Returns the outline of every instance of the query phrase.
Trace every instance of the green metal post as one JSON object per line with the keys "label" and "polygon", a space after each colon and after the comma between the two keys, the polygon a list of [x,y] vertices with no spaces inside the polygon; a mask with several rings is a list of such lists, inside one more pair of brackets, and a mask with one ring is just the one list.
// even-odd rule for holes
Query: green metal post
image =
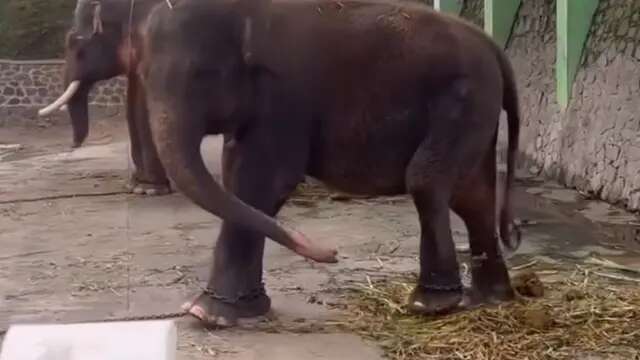
{"label": "green metal post", "polygon": [[571,91],[574,79],[580,64],[583,48],[585,44],[593,17],[598,5],[598,0],[557,0],[557,45],[556,68],[557,101],[563,110],[567,108],[571,96]]}
{"label": "green metal post", "polygon": [[484,0],[484,9],[485,15],[484,17],[485,31],[491,35],[496,42],[504,48],[511,34],[512,27],[515,21],[521,2],[521,0]]}
{"label": "green metal post", "polygon": [[465,0],[434,0],[434,7],[436,10],[457,15],[459,15],[462,9]]}

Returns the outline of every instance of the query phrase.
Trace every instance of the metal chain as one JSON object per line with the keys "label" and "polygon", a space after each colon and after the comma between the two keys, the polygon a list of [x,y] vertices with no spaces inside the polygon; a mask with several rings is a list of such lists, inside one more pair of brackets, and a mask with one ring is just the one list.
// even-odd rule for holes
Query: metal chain
{"label": "metal chain", "polygon": [[[103,319],[85,320],[73,323],[94,323],[117,322],[144,321],[169,319],[174,318],[180,318],[185,316],[189,313],[186,310],[181,312],[172,312],[157,314],[133,316],[128,316]],[[133,61],[133,33],[132,29],[133,23],[135,0],[130,0],[129,19],[129,32],[128,36],[129,54],[129,74],[133,73],[132,67]],[[7,329],[0,328],[0,336],[4,336],[8,331]],[[173,5],[170,0],[166,0],[169,7],[173,9]],[[210,295],[207,290],[205,293],[215,299],[218,299],[212,294]],[[241,299],[250,294],[247,294],[238,298]],[[220,297],[219,301],[223,301],[224,297]],[[264,288],[262,288],[262,292],[264,293]],[[111,193],[107,195],[112,195]]]}
{"label": "metal chain", "polygon": [[[94,323],[119,322],[142,321],[160,320],[176,318],[180,318],[188,315],[188,311],[182,311],[180,312],[171,312],[156,314],[146,315],[128,316],[112,318],[85,320],[73,323],[75,324]],[[203,289],[203,294],[215,300],[228,304],[235,304],[242,300],[252,300],[257,298],[266,294],[264,283],[259,287],[233,297],[229,297],[220,295],[213,290],[208,288]],[[0,336],[3,336],[7,333],[8,329],[0,329]]]}
{"label": "metal chain", "polygon": [[241,293],[233,297],[229,297],[219,294],[215,291],[209,288],[203,289],[203,294],[214,300],[218,301],[223,303],[232,305],[237,303],[242,300],[253,300],[257,298],[266,294],[264,283],[260,287],[256,288],[250,290],[245,293]]}
{"label": "metal chain", "polygon": [[[103,319],[83,320],[84,321],[73,322],[73,324],[99,323],[116,322],[146,321],[157,320],[161,320],[175,318],[180,318],[186,316],[188,313],[184,311],[182,312],[170,312],[158,314],[145,315],[129,316],[120,317]],[[0,336],[4,336],[8,331],[8,329],[0,329]],[[61,325],[65,323],[55,323],[57,325]]]}
{"label": "metal chain", "polygon": [[448,285],[422,284],[418,284],[418,286],[422,287],[428,290],[445,291],[456,291],[463,290],[463,286],[462,284],[452,285]]}

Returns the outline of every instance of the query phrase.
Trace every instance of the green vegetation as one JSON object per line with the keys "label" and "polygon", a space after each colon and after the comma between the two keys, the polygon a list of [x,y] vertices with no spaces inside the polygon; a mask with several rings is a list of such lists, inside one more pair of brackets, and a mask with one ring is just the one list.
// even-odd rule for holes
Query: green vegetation
{"label": "green vegetation", "polygon": [[73,10],[75,6],[76,0],[1,0],[0,5],[0,58],[23,59],[34,59],[61,58],[63,51],[64,35],[72,19]]}

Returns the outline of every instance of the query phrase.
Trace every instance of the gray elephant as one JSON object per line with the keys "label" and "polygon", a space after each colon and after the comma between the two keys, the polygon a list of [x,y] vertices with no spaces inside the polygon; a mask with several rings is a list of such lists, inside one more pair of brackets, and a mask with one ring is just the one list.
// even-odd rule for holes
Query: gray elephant
{"label": "gray elephant", "polygon": [[[211,275],[206,290],[184,308],[207,325],[232,325],[238,317],[260,316],[270,309],[270,300],[262,285],[264,232],[256,231],[263,215],[275,216],[297,184],[307,175],[348,193],[378,195],[411,194],[420,221],[420,277],[409,299],[409,309],[420,314],[447,313],[457,307],[509,300],[514,296],[499,241],[513,252],[520,243],[520,234],[512,219],[510,193],[513,182],[520,124],[517,86],[511,66],[503,51],[480,29],[459,19],[435,12],[422,4],[391,0],[223,1],[182,0],[156,6],[142,31],[144,42],[139,70],[147,90],[152,132],[161,160],[178,190],[204,209],[225,219],[216,245]],[[472,256],[472,288],[463,292],[450,225],[449,208],[458,214],[467,225]],[[223,184],[233,195],[226,193],[207,171],[198,148],[206,134],[224,134]],[[501,192],[503,202],[496,211],[496,152],[499,116],[503,108],[508,116],[507,180]],[[496,230],[496,216],[499,220],[499,237]]]}
{"label": "gray elephant", "polygon": [[135,170],[128,185],[129,189],[136,194],[161,195],[170,192],[170,185],[151,138],[144,92],[136,71],[139,59],[140,38],[138,28],[149,13],[151,7],[165,0],[136,0],[133,7],[129,0],[78,0],[74,16],[73,25],[66,37],[65,52],[66,65],[64,78],[66,90],[55,102],[40,111],[42,117],[66,105],[70,115],[74,131],[73,136],[73,146],[79,148],[88,135],[88,96],[91,89],[98,81],[109,79],[121,75],[126,75],[128,79],[126,106],[132,158],[135,166]]}

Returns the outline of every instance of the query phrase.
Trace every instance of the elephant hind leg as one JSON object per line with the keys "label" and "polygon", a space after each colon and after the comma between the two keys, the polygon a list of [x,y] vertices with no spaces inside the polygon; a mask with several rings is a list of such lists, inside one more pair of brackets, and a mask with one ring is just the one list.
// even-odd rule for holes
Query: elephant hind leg
{"label": "elephant hind leg", "polygon": [[452,204],[452,208],[463,220],[468,230],[472,261],[472,288],[465,300],[465,306],[474,306],[484,303],[493,303],[511,300],[514,296],[506,266],[500,251],[496,229],[496,151],[493,145],[486,153],[480,165],[475,172],[462,181],[456,190]]}

